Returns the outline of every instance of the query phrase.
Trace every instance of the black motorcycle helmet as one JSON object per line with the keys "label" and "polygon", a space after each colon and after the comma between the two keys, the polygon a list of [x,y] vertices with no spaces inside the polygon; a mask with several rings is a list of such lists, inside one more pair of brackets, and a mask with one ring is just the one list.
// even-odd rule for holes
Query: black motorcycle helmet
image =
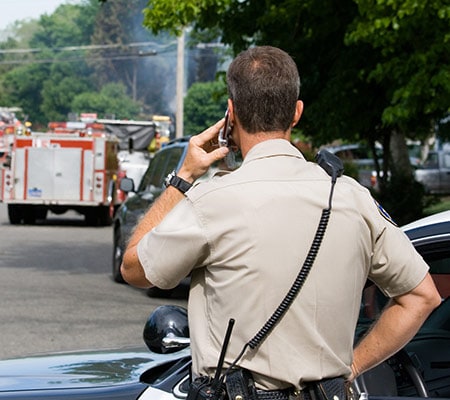
{"label": "black motorcycle helmet", "polygon": [[169,305],[164,305],[156,308],[150,315],[145,325],[144,330],[143,337],[146,344],[151,351],[157,353],[169,353],[174,352],[188,346],[188,342],[181,345],[167,346],[163,344],[163,338],[176,338],[189,338],[189,332],[187,311],[184,307]]}

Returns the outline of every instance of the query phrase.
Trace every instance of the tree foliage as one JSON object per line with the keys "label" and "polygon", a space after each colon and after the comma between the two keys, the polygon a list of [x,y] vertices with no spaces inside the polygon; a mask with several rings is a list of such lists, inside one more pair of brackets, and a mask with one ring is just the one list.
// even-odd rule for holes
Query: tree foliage
{"label": "tree foliage", "polygon": [[175,35],[179,35],[182,29],[193,23],[194,21],[203,20],[209,15],[213,16],[212,21],[217,21],[220,14],[224,12],[233,4],[233,0],[189,0],[175,1],[171,0],[161,1],[149,1],[147,6],[144,11],[144,24],[150,28],[155,34],[164,31],[168,31]]}
{"label": "tree foliage", "polygon": [[[97,1],[92,0],[82,5],[75,5],[65,4],[57,8],[53,14],[49,15],[44,14],[36,23],[31,24],[32,30],[27,30],[27,43],[16,30],[16,46],[20,45],[24,55],[19,60],[16,55],[18,66],[13,63],[8,65],[9,70],[1,76],[0,85],[3,95],[1,99],[3,105],[9,105],[20,106],[29,117],[35,127],[45,126],[49,120],[61,119],[65,120],[70,109],[70,103],[75,95],[81,91],[89,88],[90,71],[82,56],[79,52],[63,50],[70,46],[89,45],[93,27],[92,22],[92,15],[99,6]],[[11,62],[14,57],[10,55],[7,59]],[[31,51],[26,52],[27,46]]]}
{"label": "tree foliage", "polygon": [[[431,121],[443,116],[448,110],[450,88],[449,69],[449,35],[450,15],[449,6],[442,0],[380,0],[376,2],[364,0],[345,0],[337,2],[330,0],[310,0],[299,3],[295,0],[268,0],[263,2],[254,0],[184,0],[176,2],[169,0],[150,0],[146,9],[144,22],[155,32],[165,28],[178,33],[182,27],[192,24],[198,29],[220,28],[223,41],[233,46],[236,52],[254,44],[269,44],[281,47],[291,53],[298,65],[303,79],[303,94],[306,104],[305,124],[312,131],[322,133],[321,140],[327,137],[358,137],[370,128],[375,130],[377,125],[399,127],[403,130],[418,131],[418,122],[429,130]],[[417,115],[426,116],[427,120],[417,121]]]}
{"label": "tree foliage", "polygon": [[[130,97],[135,101],[140,101],[146,114],[170,114],[174,112],[172,100],[176,92],[175,80],[176,72],[176,38],[162,31],[157,37],[144,27],[142,10],[145,6],[147,0],[118,0],[113,2],[105,2],[96,17],[95,30],[92,39],[93,44],[112,45],[113,47],[95,51],[95,55],[101,55],[100,60],[96,56],[91,63],[97,78],[97,82],[100,86],[112,81],[124,83]],[[144,46],[134,47],[129,45],[143,42]]]}
{"label": "tree foliage", "polygon": [[296,0],[180,0],[175,3],[171,0],[149,0],[145,13],[145,24],[155,32],[166,29],[176,32],[191,24],[197,29],[219,29],[223,43],[230,44],[236,53],[250,46],[264,44],[277,46],[289,52],[297,63],[302,79],[302,99],[306,105],[300,127],[318,145],[340,138],[346,140],[366,140],[373,148],[375,141],[381,142],[385,150],[383,164],[384,172],[381,176],[386,183],[388,170],[412,180],[411,168],[404,145],[391,152],[391,146],[396,146],[407,138],[422,138],[430,134],[437,121],[449,112],[450,81],[449,77],[450,31],[450,8],[446,0],[339,0],[307,0],[300,2]]}
{"label": "tree foliage", "polygon": [[16,67],[3,76],[2,88],[3,92],[2,101],[4,105],[11,105],[21,107],[28,116],[30,120],[39,123],[44,123],[45,120],[41,114],[39,106],[43,102],[42,93],[43,82],[47,79],[49,72],[49,66],[42,64],[33,64]]}
{"label": "tree foliage", "polygon": [[[99,106],[98,99],[109,91],[111,82],[120,84],[121,90],[110,94],[119,98],[122,103],[121,107],[113,106],[108,115],[115,114],[127,118],[155,114],[170,114],[171,101],[175,93],[175,79],[169,79],[175,76],[176,47],[169,48],[166,44],[170,41],[176,43],[176,38],[161,33],[157,38],[142,26],[142,11],[146,0],[118,1],[102,5],[96,0],[85,0],[77,5],[63,4],[50,15],[44,15],[37,20],[24,23],[17,22],[10,31],[12,36],[0,43],[0,48],[11,51],[0,55],[0,105],[22,107],[36,128],[40,129],[51,120],[66,120],[73,104],[80,104],[80,99],[74,102],[75,98],[84,93],[84,113],[106,108]],[[150,43],[146,48],[129,46],[137,42]],[[158,51],[155,57],[149,56],[156,45]],[[93,104],[87,103],[85,99],[91,99]],[[109,86],[105,93],[104,86]],[[103,104],[114,103],[110,101]]]}
{"label": "tree foliage", "polygon": [[111,83],[104,85],[100,92],[89,91],[91,92],[84,91],[74,97],[70,105],[70,109],[74,112],[81,113],[87,110],[96,113],[101,117],[106,117],[120,119],[136,119],[140,111],[140,107],[139,103],[130,101],[130,100],[126,93],[126,89],[124,85],[119,83]]}
{"label": "tree foliage", "polygon": [[80,5],[64,4],[58,7],[51,15],[43,14],[38,21],[39,27],[33,36],[30,41],[30,47],[37,48],[58,48],[68,46],[77,46],[90,43],[90,39],[93,32],[94,22],[94,18],[99,7],[98,2],[92,0]]}
{"label": "tree foliage", "polygon": [[212,125],[224,116],[227,105],[227,98],[225,84],[222,79],[217,81],[194,83],[189,89],[184,101],[184,116],[185,120],[184,129],[185,135],[192,135],[200,133],[207,127]]}
{"label": "tree foliage", "polygon": [[441,0],[407,1],[377,1],[377,7],[373,7],[367,0],[357,0],[360,15],[352,22],[352,27],[347,36],[347,42],[351,45],[355,43],[366,43],[379,54],[379,59],[372,67],[365,70],[364,78],[384,87],[387,95],[387,103],[381,117],[384,124],[399,127],[404,131],[413,132],[424,135],[428,135],[436,122],[449,110],[450,98],[450,6]]}

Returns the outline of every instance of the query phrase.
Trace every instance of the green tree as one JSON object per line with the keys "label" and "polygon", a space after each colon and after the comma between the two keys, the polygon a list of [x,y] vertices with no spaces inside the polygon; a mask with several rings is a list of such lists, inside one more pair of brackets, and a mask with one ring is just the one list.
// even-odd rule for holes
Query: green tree
{"label": "green tree", "polygon": [[110,83],[105,85],[100,92],[84,92],[76,96],[72,101],[70,109],[74,112],[80,113],[87,112],[92,112],[97,113],[100,118],[113,115],[116,119],[135,119],[138,115],[141,108],[140,104],[132,101],[126,93],[126,89],[124,85],[119,83]]}
{"label": "green tree", "polygon": [[185,135],[192,135],[200,133],[223,117],[227,106],[227,98],[225,84],[223,81],[214,81],[210,82],[202,82],[194,83],[189,89],[184,100],[184,120],[185,118],[184,129]]}
{"label": "green tree", "polygon": [[[171,102],[175,94],[176,58],[176,38],[162,31],[157,37],[142,26],[143,19],[142,10],[145,6],[146,0],[119,0],[112,2],[104,2],[96,18],[95,29],[92,39],[92,44],[109,45],[113,47],[92,51],[91,54],[92,60],[91,64],[95,71],[95,80],[100,87],[108,82],[120,82],[124,84],[130,97],[135,101],[140,101],[145,108],[146,114],[168,114],[171,109]],[[139,47],[136,43],[143,43]]]}
{"label": "green tree", "polygon": [[96,0],[86,0],[81,4],[62,4],[50,15],[45,14],[40,17],[39,22],[39,28],[30,41],[30,46],[36,48],[51,48],[55,49],[70,46],[77,46],[90,44],[91,38],[93,31],[95,17],[100,6]]}
{"label": "green tree", "polygon": [[24,112],[29,115],[29,120],[36,124],[46,125],[47,120],[38,107],[42,102],[42,91],[43,85],[49,74],[50,65],[44,64],[27,64],[13,69],[2,77],[2,87],[4,91],[3,97],[4,105],[14,105],[22,108]]}
{"label": "green tree", "polygon": [[86,74],[86,63],[78,63],[56,62],[51,65],[49,75],[43,84],[42,89],[42,100],[40,109],[47,119],[51,121],[65,121],[69,113],[72,111],[71,104],[74,98],[80,94],[91,90],[91,83]]}
{"label": "green tree", "polygon": [[[362,43],[367,44],[379,55],[376,62],[366,66],[361,75],[366,82],[372,82],[384,89],[386,100],[380,118],[383,125],[390,127],[394,139],[398,136],[410,136],[423,139],[433,133],[437,123],[450,109],[450,6],[441,0],[411,1],[379,1],[376,8],[365,0],[355,0],[359,7],[359,13],[353,22],[347,36],[347,41],[350,45]],[[401,152],[393,151],[394,165],[406,173],[411,172],[407,160]]]}
{"label": "green tree", "polygon": [[[176,32],[191,24],[197,29],[220,28],[223,42],[232,45],[235,53],[253,44],[271,44],[287,50],[297,62],[302,78],[302,98],[306,104],[300,128],[314,140],[316,145],[338,138],[350,140],[366,140],[373,146],[376,139],[382,142],[385,150],[382,168],[400,176],[392,182],[401,182],[403,197],[408,190],[413,193],[413,181],[405,146],[405,137],[418,138],[430,133],[437,120],[449,112],[449,32],[450,10],[445,0],[426,0],[419,2],[408,0],[379,0],[375,2],[364,0],[308,0],[300,3],[296,0],[241,1],[237,0],[181,0],[175,4],[169,0],[150,0],[145,11],[145,24],[155,32],[164,29]],[[392,191],[392,187],[382,185],[382,189]],[[412,184],[408,188],[401,177]],[[390,165],[390,155],[395,157]],[[383,180],[389,176],[385,171]]]}
{"label": "green tree", "polygon": [[[38,29],[38,24],[35,19],[30,21],[22,22],[18,21],[8,28],[8,35],[6,39],[0,43],[0,105],[7,106],[17,106],[27,104],[27,100],[31,97],[35,99],[39,97],[39,93],[31,94],[30,91],[31,87],[39,87],[39,82],[35,82],[35,86],[29,82],[30,84],[26,90],[28,96],[24,98],[17,94],[11,81],[19,82],[20,78],[18,76],[21,72],[24,73],[24,80],[28,80],[28,73],[31,71],[27,67],[28,62],[33,58],[33,54],[26,52],[29,47],[29,43],[30,39]],[[10,75],[7,74],[17,68],[19,69],[14,73]],[[25,88],[25,85],[20,85],[22,90]],[[16,49],[22,49],[25,51],[19,51]],[[43,78],[40,75],[39,79]]]}
{"label": "green tree", "polygon": [[[29,29],[25,29],[25,25],[18,25],[22,33],[19,38],[11,48],[17,47],[34,49],[32,53],[20,53],[21,58],[16,60],[25,64],[17,64],[1,77],[2,97],[2,102],[22,107],[34,125],[45,125],[49,120],[66,119],[71,100],[78,93],[91,87],[88,83],[90,72],[84,60],[83,53],[79,51],[62,51],[62,47],[88,45],[93,28],[93,15],[99,6],[98,1],[90,0],[81,5],[63,4],[52,15],[43,15],[36,24],[30,25]],[[8,61],[14,56],[9,54]]]}

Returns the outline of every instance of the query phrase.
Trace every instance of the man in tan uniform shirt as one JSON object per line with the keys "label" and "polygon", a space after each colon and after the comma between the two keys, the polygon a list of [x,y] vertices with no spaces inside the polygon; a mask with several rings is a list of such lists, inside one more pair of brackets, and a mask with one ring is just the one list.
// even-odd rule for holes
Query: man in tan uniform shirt
{"label": "man in tan uniform shirt", "polygon": [[[244,159],[243,165],[234,172],[222,174],[183,193],[170,185],[138,225],[125,254],[121,273],[128,282],[141,287],[155,285],[162,288],[174,288],[186,275],[193,273],[188,307],[194,375],[213,375],[228,320],[233,317],[236,321],[226,359],[227,366],[236,358],[245,343],[252,338],[274,311],[294,281],[310,247],[323,209],[327,208],[330,189],[330,176],[318,165],[306,161],[300,152],[290,144],[290,130],[300,119],[304,105],[298,100],[299,80],[295,64],[285,52],[271,47],[257,47],[240,54],[230,66],[227,77],[230,98],[228,102],[230,119],[233,123],[233,139],[242,152]],[[336,184],[330,221],[313,267],[300,293],[285,315],[259,348],[245,352],[238,365],[251,371],[258,389],[271,390],[292,387],[303,389],[305,383],[340,376],[350,379],[381,362],[405,345],[440,300],[425,264],[402,231],[382,216],[368,191],[350,178],[343,176]],[[188,154],[177,176],[191,184],[206,172],[211,164],[225,156],[229,149],[221,148],[210,151],[209,145],[223,125],[222,121],[190,140]],[[371,332],[353,351],[354,331],[359,311],[362,290],[368,277],[393,300]]]}

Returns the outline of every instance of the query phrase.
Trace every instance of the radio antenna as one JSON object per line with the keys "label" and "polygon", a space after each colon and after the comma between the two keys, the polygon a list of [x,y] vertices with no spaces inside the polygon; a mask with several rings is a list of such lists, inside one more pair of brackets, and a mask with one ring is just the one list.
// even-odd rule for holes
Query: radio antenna
{"label": "radio antenna", "polygon": [[216,371],[214,378],[211,385],[212,389],[216,389],[219,386],[221,378],[220,378],[223,367],[225,357],[228,345],[229,344],[231,335],[235,321],[234,319],[230,319],[228,323],[228,325],[224,340],[221,351]]}

